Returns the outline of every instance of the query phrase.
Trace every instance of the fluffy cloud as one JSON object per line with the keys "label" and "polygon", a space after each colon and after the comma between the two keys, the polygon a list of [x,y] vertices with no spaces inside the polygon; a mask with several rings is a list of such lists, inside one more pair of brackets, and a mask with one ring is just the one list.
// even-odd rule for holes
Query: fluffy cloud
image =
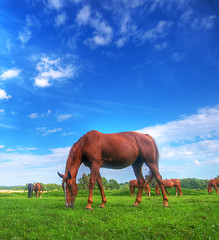
{"label": "fluffy cloud", "polygon": [[148,40],[152,40],[150,41],[156,40],[160,38],[162,38],[166,36],[169,30],[169,28],[174,24],[170,21],[159,21],[159,22],[156,26],[155,28],[148,30],[142,37],[142,39],[143,41]]}
{"label": "fluffy cloud", "polygon": [[42,58],[40,62],[38,63],[36,68],[38,72],[38,74],[34,79],[34,85],[38,87],[42,87],[42,88],[51,86],[54,82],[59,80],[62,79],[73,77],[76,73],[76,67],[70,64],[65,66],[62,66],[61,61],[59,58],[54,60],[50,60],[49,58]]}
{"label": "fluffy cloud", "polygon": [[197,30],[204,29],[208,30],[212,29],[215,25],[217,18],[217,16],[213,15],[204,17],[199,18],[195,18],[192,22],[191,25],[193,29]]}
{"label": "fluffy cloud", "polygon": [[[219,152],[219,104],[215,107],[211,108],[202,108],[195,114],[188,116],[183,116],[179,120],[168,122],[165,124],[148,127],[137,131],[143,133],[147,133],[154,137],[158,145],[160,153],[161,165],[164,169],[168,168],[170,161],[171,165],[175,163],[176,171],[180,164],[181,171],[190,173],[190,176],[195,176],[201,167],[203,172],[208,170],[212,171],[212,174],[216,174],[216,169],[215,167],[219,165],[219,158],[218,160]],[[205,174],[207,177],[207,172]]]}
{"label": "fluffy cloud", "polygon": [[34,119],[39,117],[38,113],[33,113],[27,116],[30,117],[28,118]]}
{"label": "fluffy cloud", "polygon": [[57,120],[60,122],[61,122],[74,116],[72,115],[74,114],[60,114],[57,116]]}
{"label": "fluffy cloud", "polygon": [[53,8],[57,10],[60,10],[64,5],[64,1],[62,0],[48,0],[47,5],[49,8],[53,9]]}
{"label": "fluffy cloud", "polygon": [[6,90],[0,89],[0,100],[12,98],[11,97],[10,95],[6,95],[8,94],[4,91]]}
{"label": "fluffy cloud", "polygon": [[198,111],[197,114],[186,116],[181,117],[181,119],[175,121],[167,122],[166,124],[158,125],[151,127],[147,127],[143,129],[139,130],[139,132],[148,133],[155,137],[160,144],[179,143],[183,143],[189,141],[195,141],[198,139],[205,139],[214,138],[219,136],[219,105],[215,106],[217,107],[211,108],[203,108]]}
{"label": "fluffy cloud", "polygon": [[64,13],[59,14],[56,18],[55,21],[56,26],[59,26],[64,25],[67,19],[66,14]]}
{"label": "fluffy cloud", "polygon": [[47,129],[44,127],[38,127],[37,130],[41,132],[42,132],[42,136],[44,136],[54,133],[62,131],[62,128],[56,128],[51,130]]}
{"label": "fluffy cloud", "polygon": [[5,80],[18,77],[21,72],[21,70],[17,69],[13,69],[15,68],[4,71],[0,76],[0,79]]}
{"label": "fluffy cloud", "polygon": [[113,35],[113,30],[106,21],[104,21],[101,17],[99,13],[97,13],[93,16],[92,17],[92,12],[90,7],[88,4],[81,9],[77,15],[76,20],[76,22],[80,25],[87,25],[93,28],[94,28],[93,36],[92,38],[88,38],[84,43],[92,47],[94,47],[100,45],[104,46],[105,45],[109,45],[107,44],[111,43]]}
{"label": "fluffy cloud", "polygon": [[[41,155],[27,154],[14,152],[14,153],[9,152],[7,153],[0,153],[0,161],[1,167],[0,172],[1,176],[6,180],[1,182],[2,185],[14,185],[16,178],[16,184],[24,185],[29,182],[36,182],[38,181],[47,183],[56,182],[60,183],[59,178],[56,171],[60,171],[64,172],[65,167],[65,163],[70,149],[70,147],[65,147],[67,148],[50,149],[50,153],[46,155],[40,156]],[[14,177],[12,178],[8,178],[8,171]],[[27,150],[35,150],[35,148],[30,148]],[[35,174],[37,170],[37,175]]]}
{"label": "fluffy cloud", "polygon": [[32,31],[34,27],[34,31],[35,30],[40,27],[40,24],[37,18],[33,16],[29,15],[26,18],[26,22],[21,31],[19,31],[18,38],[21,42],[23,46],[28,43],[30,39],[32,36]]}

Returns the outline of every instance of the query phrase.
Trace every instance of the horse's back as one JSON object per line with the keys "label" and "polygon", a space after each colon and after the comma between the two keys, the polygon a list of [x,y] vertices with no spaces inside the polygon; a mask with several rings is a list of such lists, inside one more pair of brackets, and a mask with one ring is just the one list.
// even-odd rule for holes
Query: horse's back
{"label": "horse's back", "polygon": [[209,183],[219,185],[219,179],[211,179],[209,182]]}
{"label": "horse's back", "polygon": [[133,164],[139,156],[145,157],[145,156],[153,158],[155,152],[150,150],[154,149],[153,143],[153,139],[148,135],[143,134],[135,132],[126,132],[107,134],[102,133],[95,130],[92,130],[83,136],[78,142],[78,144],[81,144],[84,154],[89,158],[101,157],[102,161],[102,166],[112,168],[123,168]]}
{"label": "horse's back", "polygon": [[170,179],[170,181],[171,181],[176,185],[181,185],[181,183],[179,179]]}
{"label": "horse's back", "polygon": [[172,180],[163,180],[164,184],[164,186],[168,188],[172,188],[175,184]]}
{"label": "horse's back", "polygon": [[130,182],[129,180],[129,185],[132,187],[138,187],[138,183],[137,180],[131,180]]}

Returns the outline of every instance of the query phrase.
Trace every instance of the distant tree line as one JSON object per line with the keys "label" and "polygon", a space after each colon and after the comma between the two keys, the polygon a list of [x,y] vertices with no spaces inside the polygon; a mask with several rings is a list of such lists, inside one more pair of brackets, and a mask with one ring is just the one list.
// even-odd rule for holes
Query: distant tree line
{"label": "distant tree line", "polygon": [[[102,183],[105,190],[114,189],[118,189],[120,188],[120,184],[115,180],[114,179],[110,179],[109,182],[105,177],[101,177]],[[89,184],[90,174],[86,175],[88,174],[84,173],[81,178],[78,179],[78,188],[81,189],[87,190],[89,186]],[[94,189],[98,189],[98,186],[96,182],[95,185]]]}
{"label": "distant tree line", "polygon": [[[182,187],[182,188],[195,189],[206,189],[208,184],[209,180],[205,180],[193,178],[183,178],[185,179],[180,179]],[[104,189],[107,190],[117,189],[124,188],[129,188],[129,182],[121,183],[119,184],[116,180],[112,179],[108,180],[104,177],[101,177]],[[78,179],[78,186],[79,190],[88,190],[90,174],[88,174],[84,173],[81,178]],[[52,183],[48,184],[41,183],[43,187],[44,191],[62,190],[62,186],[57,184]],[[24,185],[26,186],[0,186],[0,189],[5,190],[22,190],[26,191],[27,189],[28,184]],[[155,187],[155,181],[149,185],[153,188]],[[98,189],[98,186],[96,182],[94,189]],[[214,179],[219,178],[219,174],[216,178]],[[35,184],[37,183],[32,183]]]}

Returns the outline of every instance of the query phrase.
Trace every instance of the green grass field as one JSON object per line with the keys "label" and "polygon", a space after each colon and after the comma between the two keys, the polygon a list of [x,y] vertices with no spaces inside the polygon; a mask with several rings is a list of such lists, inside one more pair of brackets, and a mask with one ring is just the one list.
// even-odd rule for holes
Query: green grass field
{"label": "green grass field", "polygon": [[108,201],[104,209],[98,208],[101,201],[99,191],[94,191],[94,201],[92,206],[94,210],[90,211],[85,209],[88,195],[88,191],[80,191],[75,203],[75,209],[66,209],[64,205],[64,192],[52,192],[44,193],[42,198],[37,198],[27,199],[27,193],[0,193],[0,239],[137,239],[219,239],[219,198],[214,191],[213,195],[208,195],[206,191],[190,190],[183,189],[184,196],[180,197],[174,196],[174,191],[169,191],[171,195],[169,198],[169,208],[162,207],[162,197],[153,195],[151,198],[143,196],[141,204],[136,208],[131,207],[135,198],[130,196],[128,190],[122,190],[106,191],[106,195]]}

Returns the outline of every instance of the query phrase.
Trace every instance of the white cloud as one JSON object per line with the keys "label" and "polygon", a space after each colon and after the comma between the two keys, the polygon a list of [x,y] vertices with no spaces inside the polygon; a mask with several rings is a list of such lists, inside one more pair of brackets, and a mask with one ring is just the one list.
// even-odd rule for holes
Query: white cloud
{"label": "white cloud", "polygon": [[151,127],[147,127],[138,131],[145,133],[149,133],[156,138],[159,143],[166,144],[174,142],[175,143],[190,141],[194,141],[198,139],[204,139],[213,138],[219,136],[219,105],[215,106],[217,107],[211,108],[203,108],[199,110],[197,114],[186,116],[181,117],[181,119],[174,121],[168,122],[165,124],[158,125]]}
{"label": "white cloud", "polygon": [[54,133],[62,131],[62,128],[56,128],[51,130],[47,129],[44,127],[38,127],[37,130],[41,132],[42,132],[42,136],[44,136]]}
{"label": "white cloud", "polygon": [[117,47],[123,47],[125,44],[127,40],[126,37],[121,37],[123,38],[119,38],[116,42]]}
{"label": "white cloud", "polygon": [[0,89],[0,100],[6,99],[6,100],[11,98],[11,96],[10,95],[6,95],[8,94],[4,91],[6,90]]}
{"label": "white cloud", "polygon": [[171,56],[171,57],[174,62],[178,62],[184,59],[185,58],[185,54],[181,54],[177,52],[174,52]]}
{"label": "white cloud", "polygon": [[213,15],[209,16],[208,16],[200,18],[196,18],[192,21],[191,25],[193,29],[197,30],[204,29],[208,30],[212,29],[215,25],[217,18],[217,16]]}
{"label": "white cloud", "polygon": [[26,28],[21,32],[20,31],[18,37],[22,44],[25,45],[30,39],[32,34],[30,30]]}
{"label": "white cloud", "polygon": [[58,80],[67,78],[74,77],[76,73],[77,69],[76,67],[71,64],[63,66],[62,67],[61,61],[59,58],[54,60],[50,60],[49,58],[42,58],[40,62],[38,63],[36,68],[39,73],[38,74],[34,79],[34,85],[38,87],[42,87],[42,88],[51,86],[54,82],[54,81],[58,81]]}
{"label": "white cloud", "polygon": [[0,114],[3,114],[5,112],[4,109],[0,109]]}
{"label": "white cloud", "polygon": [[[57,174],[57,170],[58,171],[64,172],[66,160],[70,149],[70,147],[65,147],[67,148],[50,149],[50,153],[45,155],[41,155],[27,154],[14,152],[0,153],[0,162],[1,166],[0,170],[0,174],[3,179],[4,176],[4,181],[0,181],[2,185],[24,185],[29,182],[36,182],[38,181],[46,183],[61,183]],[[9,177],[8,172],[11,172]],[[28,148],[29,150],[33,149]]]}
{"label": "white cloud", "polygon": [[38,113],[33,113],[27,116],[30,117],[28,118],[34,119],[39,117]]}
{"label": "white cloud", "polygon": [[67,19],[66,14],[64,13],[59,14],[56,18],[55,21],[56,26],[60,26],[65,24]]}
{"label": "white cloud", "polygon": [[164,43],[156,44],[155,46],[155,50],[159,51],[165,49],[167,46],[167,42],[162,42]]}
{"label": "white cloud", "polygon": [[187,23],[191,21],[193,14],[193,10],[190,8],[188,9],[182,14],[181,19],[183,23]]}
{"label": "white cloud", "polygon": [[[171,165],[176,164],[175,170],[177,171],[177,166],[181,165],[182,176],[187,177],[190,173],[190,177],[195,177],[199,174],[200,168],[196,168],[198,165],[204,173],[205,167],[208,171],[212,170],[212,176],[217,174],[216,166],[218,166],[219,162],[218,158],[219,154],[219,104],[215,107],[208,107],[200,109],[196,114],[181,117],[181,119],[163,124],[145,128],[138,131],[142,133],[149,134],[156,140],[160,154],[160,164],[165,169],[169,167],[169,163],[171,160]],[[205,176],[210,175],[207,172]]]}
{"label": "white cloud", "polygon": [[87,5],[83,7],[77,15],[76,20],[76,22],[80,25],[87,25],[93,28],[94,28],[95,31],[93,33],[94,36],[85,40],[85,44],[90,45],[88,46],[94,47],[100,45],[104,46],[105,45],[109,45],[107,44],[111,43],[113,35],[113,30],[106,21],[104,21],[101,17],[99,13],[97,13],[93,16],[89,5]]}
{"label": "white cloud", "polygon": [[48,0],[47,6],[52,9],[55,8],[53,9],[59,10],[64,6],[64,2],[66,1],[62,0]]}
{"label": "white cloud", "polygon": [[83,25],[88,23],[90,19],[91,12],[90,7],[91,6],[87,5],[85,6],[81,9],[77,15],[76,20],[78,24],[82,24]]}
{"label": "white cloud", "polygon": [[0,76],[0,79],[5,80],[18,77],[21,72],[21,70],[13,68],[8,70],[7,70],[3,72]]}
{"label": "white cloud", "polygon": [[34,30],[36,30],[40,27],[40,23],[38,19],[35,16],[31,15],[27,15],[26,17],[26,21],[24,26],[23,27],[21,31],[19,31],[18,38],[21,42],[23,46],[28,43],[32,36],[32,31],[34,27]]}
{"label": "white cloud", "polygon": [[61,122],[74,116],[72,115],[74,114],[60,114],[57,116],[57,120],[60,122]]}
{"label": "white cloud", "polygon": [[161,38],[165,37],[167,35],[170,28],[173,24],[171,21],[162,21],[164,20],[160,21],[159,22],[155,28],[148,30],[144,35],[143,33],[142,39],[143,41],[148,40],[153,41],[158,39]]}
{"label": "white cloud", "polygon": [[4,145],[0,145],[0,148],[4,148]]}

